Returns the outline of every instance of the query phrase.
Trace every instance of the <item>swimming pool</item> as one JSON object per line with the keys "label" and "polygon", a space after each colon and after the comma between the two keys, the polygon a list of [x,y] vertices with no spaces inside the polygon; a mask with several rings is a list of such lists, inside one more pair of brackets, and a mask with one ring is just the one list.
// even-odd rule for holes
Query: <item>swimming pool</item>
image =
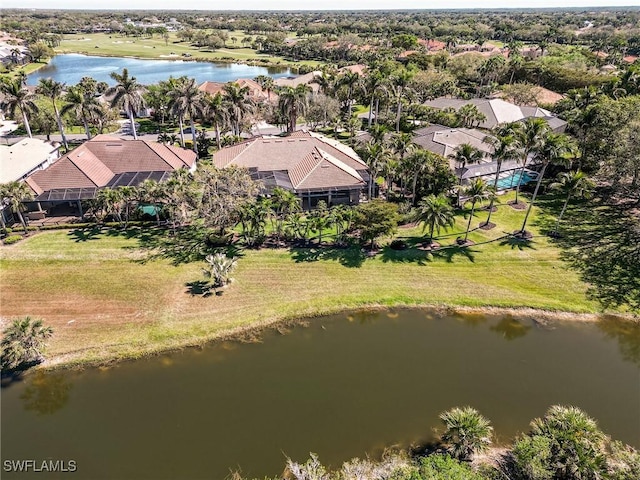
{"label": "swimming pool", "polygon": [[504,177],[500,177],[497,183],[497,190],[506,190],[512,188],[516,188],[519,184],[524,185],[533,181],[537,180],[537,175],[533,172],[524,171],[524,173],[518,171],[512,174],[508,174]]}

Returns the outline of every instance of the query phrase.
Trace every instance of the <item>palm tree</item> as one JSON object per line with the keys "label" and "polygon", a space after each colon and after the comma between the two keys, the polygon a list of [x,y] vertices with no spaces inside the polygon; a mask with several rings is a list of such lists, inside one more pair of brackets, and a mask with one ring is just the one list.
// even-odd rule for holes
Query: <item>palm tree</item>
{"label": "palm tree", "polygon": [[106,216],[110,215],[116,219],[120,223],[122,223],[122,210],[124,199],[119,188],[112,189],[106,186],[106,188],[99,190],[96,196],[96,202],[105,213]]}
{"label": "palm tree", "polygon": [[396,98],[396,132],[400,132],[400,122],[402,111],[402,102],[404,94],[414,75],[411,71],[404,69],[394,75],[391,80],[391,85]]}
{"label": "palm tree", "polygon": [[476,105],[472,104],[466,104],[461,107],[457,110],[457,115],[461,122],[463,127],[471,128],[476,126],[486,120],[486,116],[478,109]]}
{"label": "palm tree", "polygon": [[434,235],[434,231],[440,234],[441,229],[447,227],[452,227],[454,224],[454,211],[447,197],[441,194],[437,196],[432,194],[419,201],[416,220],[423,222],[423,233],[428,226],[429,232],[430,243],[433,243]]}
{"label": "palm tree", "polygon": [[370,173],[369,177],[368,194],[369,199],[373,198],[373,184],[389,159],[391,155],[391,151],[386,146],[376,143],[371,142],[367,143],[363,152],[362,153],[363,159],[369,168]]}
{"label": "palm tree", "polygon": [[213,96],[205,94],[204,103],[204,117],[213,124],[215,135],[217,148],[221,149],[221,129],[226,125],[229,120],[229,117],[227,107],[224,102],[223,96],[219,93]]}
{"label": "palm tree", "polygon": [[202,115],[204,110],[203,93],[198,88],[195,79],[187,79],[183,77],[183,81],[179,83],[177,88],[170,93],[170,109],[174,114],[178,116],[179,121],[180,135],[182,147],[184,148],[184,134],[183,129],[184,119],[188,114],[192,138],[192,150],[197,153],[197,146],[195,122],[195,118]]}
{"label": "palm tree", "polygon": [[29,115],[38,112],[38,108],[34,101],[36,96],[23,86],[21,80],[15,79],[3,78],[0,82],[0,93],[4,94],[4,98],[0,106],[4,111],[9,113],[14,118],[16,108],[20,110],[23,119],[23,123],[28,136],[31,138],[32,134],[29,122]]}
{"label": "palm tree", "polygon": [[[492,144],[494,149],[493,158],[496,163],[496,174],[494,180],[493,188],[497,193],[498,183],[503,162],[512,159],[517,158],[518,154],[517,143],[515,137],[511,135],[499,135],[495,137],[485,137],[485,142]],[[489,207],[489,213],[484,225],[489,226],[492,214],[496,196],[492,196]]]}
{"label": "palm tree", "polygon": [[207,268],[202,270],[205,277],[212,280],[214,288],[223,287],[232,282],[231,274],[237,266],[237,259],[234,257],[228,257],[222,253],[217,253],[213,255],[209,255],[204,259],[207,263]]}
{"label": "palm tree", "polygon": [[359,74],[351,71],[346,71],[345,73],[338,77],[337,82],[336,81],[338,87],[344,87],[346,92],[347,118],[350,118],[352,114],[353,102],[353,96],[356,89],[360,86],[361,78]]}
{"label": "palm tree", "polygon": [[135,77],[130,77],[128,71],[125,67],[121,74],[114,72],[110,73],[110,77],[117,82],[117,85],[108,89],[105,93],[107,95],[114,95],[111,104],[112,108],[117,107],[121,108],[125,111],[129,118],[134,139],[137,139],[137,135],[134,118],[136,113],[145,107],[145,101],[142,95],[143,87],[137,82]]}
{"label": "palm tree", "polygon": [[241,88],[237,83],[229,83],[224,86],[224,95],[228,110],[229,118],[232,128],[232,133],[238,136],[241,134],[242,128],[242,123],[247,116],[253,112],[253,103],[249,97],[249,88],[246,86]]}
{"label": "palm tree", "polygon": [[153,180],[147,179],[142,182],[137,188],[139,197],[142,202],[147,202],[153,206],[157,224],[159,227],[160,223],[160,217],[159,212],[161,203],[167,199],[166,192],[163,185]]}
{"label": "palm tree", "polygon": [[[364,84],[364,89],[369,99],[368,127],[371,128],[374,109],[374,105],[378,105],[380,94],[384,91],[386,83],[382,74],[378,71],[372,71],[365,77]],[[377,107],[375,118],[377,124]]]}
{"label": "palm tree", "polygon": [[270,103],[271,99],[270,95],[274,88],[274,82],[273,78],[266,75],[260,75],[256,77],[255,76],[254,81],[258,83],[263,90],[267,92],[268,97],[267,99]]}
{"label": "palm tree", "polygon": [[516,196],[514,202],[516,206],[518,203],[520,187],[522,183],[522,179],[528,158],[539,146],[542,140],[551,130],[548,124],[544,119],[536,117],[530,117],[523,121],[516,131],[516,137],[520,151],[522,155],[521,164],[522,165],[518,175],[518,184],[516,187]]}
{"label": "palm tree", "polygon": [[317,205],[317,206],[310,214],[308,218],[311,230],[318,232],[318,245],[321,246],[322,242],[323,232],[330,227],[333,219],[325,201],[320,200]]}
{"label": "palm tree", "polygon": [[471,182],[464,190],[465,195],[468,201],[472,202],[472,206],[468,222],[464,239],[464,243],[467,241],[471,223],[477,202],[493,197],[494,193],[493,187],[489,186],[485,181],[480,178],[477,178]]}
{"label": "palm tree", "polygon": [[561,211],[555,226],[554,232],[557,236],[559,226],[568,204],[571,197],[584,198],[590,198],[592,190],[596,185],[581,171],[580,170],[573,172],[563,172],[558,175],[557,182],[552,183],[550,186],[551,189],[559,192],[565,196],[565,200]]}
{"label": "palm tree", "polygon": [[54,80],[50,78],[43,79],[40,79],[36,92],[51,99],[53,106],[59,130],[61,134],[63,144],[65,149],[68,149],[68,145],[65,134],[60,112],[57,105],[56,100],[60,98],[65,88],[65,84]]}
{"label": "palm tree", "polygon": [[26,209],[22,201],[33,199],[33,192],[27,184],[23,182],[14,181],[0,185],[0,198],[3,204],[8,206],[17,214],[26,234],[27,232],[27,225],[22,212]]}
{"label": "palm tree", "polygon": [[538,161],[542,166],[539,173],[535,189],[524,219],[523,224],[519,232],[523,236],[525,233],[526,225],[534,203],[537,197],[547,167],[551,164],[559,165],[564,167],[568,166],[576,155],[577,147],[566,135],[561,134],[550,133],[543,137],[534,154],[534,160]]}
{"label": "palm tree", "polygon": [[531,432],[516,443],[515,448],[529,439],[529,446],[545,444],[549,445],[547,452],[541,459],[549,470],[549,478],[560,479],[591,479],[606,478],[607,468],[606,455],[608,440],[607,436],[598,428],[597,423],[578,407],[553,405],[548,410],[543,418],[536,418],[531,423]]}
{"label": "palm tree", "polygon": [[86,91],[79,85],[68,88],[64,98],[65,104],[61,109],[61,116],[69,112],[73,112],[76,118],[80,120],[84,126],[87,139],[91,139],[91,132],[89,126],[89,120],[102,114],[102,107],[94,95]]}
{"label": "palm tree", "polygon": [[271,200],[275,215],[275,230],[278,241],[283,230],[285,218],[292,213],[300,211],[301,209],[300,199],[292,191],[286,190],[280,187],[275,187],[272,193]]}
{"label": "palm tree", "polygon": [[290,133],[295,132],[297,119],[300,114],[305,115],[308,105],[308,96],[310,89],[306,84],[300,84],[294,88],[290,87],[284,87],[279,93],[278,108],[283,117],[288,118],[287,132]]}
{"label": "palm tree", "polygon": [[[484,156],[483,152],[468,143],[464,143],[457,146],[450,157],[454,159],[459,166],[459,185],[462,186],[462,182],[464,171],[466,165],[476,163],[483,159]],[[460,196],[461,190],[458,188],[458,206],[460,206]]]}
{"label": "palm tree", "polygon": [[455,408],[441,414],[440,417],[446,428],[445,432],[441,435],[441,439],[444,443],[449,445],[449,450],[452,456],[463,461],[470,461],[475,453],[487,450],[491,444],[491,439],[493,428],[488,420],[476,410],[470,407]]}
{"label": "palm tree", "polygon": [[2,369],[12,370],[26,364],[39,363],[43,362],[42,350],[45,346],[45,341],[52,336],[53,330],[49,327],[45,327],[40,319],[35,320],[28,317],[16,320],[3,331],[3,337],[0,345],[2,352],[2,358],[1,363]]}

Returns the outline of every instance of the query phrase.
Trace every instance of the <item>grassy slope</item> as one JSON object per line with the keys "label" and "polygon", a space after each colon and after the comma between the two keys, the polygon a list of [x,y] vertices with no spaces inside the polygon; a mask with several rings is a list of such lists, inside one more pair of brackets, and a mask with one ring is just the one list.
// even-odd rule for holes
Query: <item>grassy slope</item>
{"label": "grassy slope", "polygon": [[[428,304],[437,305],[525,307],[576,312],[595,312],[599,306],[585,298],[586,285],[559,258],[559,250],[539,236],[528,246],[497,242],[474,246],[465,250],[453,249],[431,258],[419,251],[397,252],[385,249],[376,258],[364,259],[355,251],[325,251],[318,260],[312,252],[280,250],[246,251],[235,274],[236,282],[221,296],[204,297],[189,294],[187,283],[202,280],[199,263],[173,266],[166,261],[139,262],[144,254],[139,250],[139,238],[105,232],[87,241],[71,232],[58,231],[38,234],[27,240],[0,250],[2,317],[7,318],[28,315],[44,318],[56,331],[48,353],[66,361],[91,361],[134,356],[156,350],[201,342],[236,328],[279,318],[290,318],[371,304]],[[477,242],[488,241],[516,228],[524,214],[502,205],[494,217],[499,227],[488,232],[476,231],[469,237]],[[460,216],[452,237],[441,237],[441,245],[450,244],[467,223]],[[400,229],[398,237],[417,235],[420,229]],[[472,226],[485,219],[486,212],[480,212]]]}
{"label": "grassy slope", "polygon": [[[263,60],[268,60],[270,64],[295,65],[316,65],[320,62],[309,61],[291,62],[279,57],[266,54],[258,54],[256,50],[249,48],[224,48],[213,51],[192,47],[188,42],[180,42],[172,32],[167,45],[163,38],[157,35],[152,38],[136,37],[127,37],[115,34],[95,33],[97,34],[66,35],[59,47],[55,48],[56,53],[85,53],[91,55],[114,56],[126,56],[151,59],[167,59],[170,54],[175,53],[181,59],[182,53],[189,53],[194,58],[211,60],[230,59],[249,62]],[[241,46],[241,39],[245,36],[240,32],[231,32],[229,36],[238,38],[237,46]],[[226,45],[233,46],[232,42],[229,38]]]}

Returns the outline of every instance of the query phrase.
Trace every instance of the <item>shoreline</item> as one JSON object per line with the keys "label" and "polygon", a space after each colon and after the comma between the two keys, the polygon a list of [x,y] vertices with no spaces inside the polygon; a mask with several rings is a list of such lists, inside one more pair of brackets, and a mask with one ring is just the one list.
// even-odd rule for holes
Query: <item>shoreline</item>
{"label": "shoreline", "polygon": [[[117,55],[101,52],[92,52],[86,51],[74,50],[72,51],[65,51],[55,52],[54,56],[61,55],[70,55],[74,54],[94,57],[113,58],[123,58],[140,60],[145,61],[171,61],[198,62],[218,64],[240,64],[259,67],[288,69],[293,74],[298,75],[297,70],[302,67],[317,68],[307,65],[284,60],[275,62],[267,57],[263,59],[267,61],[261,61],[261,59],[234,59],[229,57],[213,58],[197,57],[192,55],[191,57],[182,57],[181,55],[162,57],[158,58],[132,55]],[[46,66],[53,58],[52,56],[46,63],[41,66]]]}
{"label": "shoreline", "polygon": [[354,307],[340,307],[288,316],[274,317],[204,335],[195,340],[189,339],[169,345],[160,344],[141,349],[135,352],[116,355],[106,355],[100,358],[73,358],[71,353],[45,359],[45,362],[26,372],[39,371],[77,370],[87,368],[102,368],[114,366],[118,364],[179,351],[190,348],[204,347],[209,344],[227,341],[250,343],[255,341],[261,332],[271,328],[292,327],[325,316],[367,311],[380,312],[396,309],[412,309],[427,310],[438,315],[458,315],[512,316],[516,319],[530,321],[542,326],[547,326],[554,322],[570,322],[593,323],[606,318],[612,318],[631,322],[640,323],[640,318],[632,314],[620,313],[583,313],[538,309],[527,307],[470,307],[461,305],[413,304],[401,304],[385,305],[372,303]]}

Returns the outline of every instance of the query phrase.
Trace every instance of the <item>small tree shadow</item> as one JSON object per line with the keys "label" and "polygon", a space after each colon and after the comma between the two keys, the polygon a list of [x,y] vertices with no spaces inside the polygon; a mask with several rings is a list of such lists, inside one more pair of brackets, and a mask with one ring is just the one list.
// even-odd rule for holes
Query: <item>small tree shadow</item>
{"label": "small tree shadow", "polygon": [[471,249],[469,246],[464,246],[450,245],[452,246],[443,247],[432,252],[434,259],[442,259],[449,263],[453,263],[455,257],[465,258],[471,262],[475,264],[475,253],[479,252]]}
{"label": "small tree shadow", "polygon": [[199,280],[197,281],[189,282],[184,285],[187,287],[187,293],[193,296],[199,296],[206,297],[210,296],[214,293],[212,285],[208,282],[203,280]]}
{"label": "small tree shadow", "polygon": [[68,233],[68,236],[72,238],[76,243],[84,242],[92,240],[98,240],[100,235],[102,234],[102,228],[96,225],[92,227],[82,228],[75,229]]}
{"label": "small tree shadow", "polygon": [[531,239],[524,238],[520,238],[510,235],[500,241],[499,246],[510,246],[512,250],[519,249],[517,250],[531,249],[536,250]]}
{"label": "small tree shadow", "polygon": [[382,254],[381,257],[383,262],[404,263],[416,263],[422,266],[428,264],[432,259],[432,253],[428,251],[420,250],[414,247],[420,242],[420,238],[415,240],[407,240],[408,248],[404,250],[396,250],[386,245],[382,250]]}

